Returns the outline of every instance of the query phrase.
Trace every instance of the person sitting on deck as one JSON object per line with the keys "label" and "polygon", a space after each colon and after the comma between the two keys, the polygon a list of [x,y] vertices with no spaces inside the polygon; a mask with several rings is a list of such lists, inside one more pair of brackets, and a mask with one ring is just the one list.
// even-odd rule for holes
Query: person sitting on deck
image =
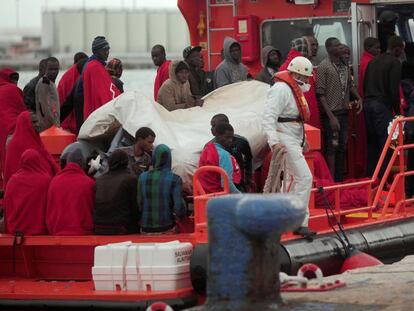
{"label": "person sitting on deck", "polygon": [[2,121],[2,125],[0,128],[0,168],[1,166],[0,174],[2,174],[5,159],[6,145],[7,138],[14,132],[17,118],[21,112],[26,110],[23,99],[23,94],[21,90],[17,85],[19,74],[14,70],[10,68],[3,68],[0,72],[0,118]]}
{"label": "person sitting on deck", "polygon": [[169,74],[170,78],[164,82],[159,91],[158,96],[158,103],[168,110],[171,111],[178,109],[184,109],[202,105],[202,102],[200,98],[196,99],[192,94],[190,89],[189,78],[189,66],[183,61],[175,61],[170,64],[169,70]]}
{"label": "person sitting on deck", "polygon": [[[234,134],[233,139],[230,145],[226,150],[235,158],[240,169],[241,179],[239,183],[235,185],[240,191],[245,192],[250,192],[252,189],[252,155],[250,145],[246,138],[240,135]],[[224,114],[217,114],[210,120],[211,128],[211,133],[216,137],[216,132],[215,127],[220,123],[229,123],[228,117]]]}
{"label": "person sitting on deck", "polygon": [[163,84],[163,83],[169,79],[169,68],[171,61],[166,59],[166,54],[165,49],[162,45],[156,44],[158,45],[153,46],[151,50],[151,57],[153,61],[154,65],[158,67],[156,77],[154,83],[154,100],[157,101],[158,99],[158,94],[159,90]]}
{"label": "person sitting on deck", "polygon": [[20,168],[10,179],[7,186],[4,199],[5,215],[5,228],[7,233],[13,234],[20,232],[26,235],[40,235],[47,234],[47,230],[45,221],[45,217],[48,189],[51,181],[51,177],[48,172],[42,164],[43,159],[39,152],[33,149],[27,149],[22,155],[20,161]]}
{"label": "person sitting on deck", "polygon": [[41,156],[41,164],[52,178],[59,170],[57,163],[46,149],[40,138],[39,131],[39,124],[36,116],[33,112],[23,111],[17,119],[15,131],[6,149],[5,165],[4,170],[4,185],[6,185],[11,176],[18,171],[22,154],[28,149],[35,149]]}
{"label": "person sitting on deck", "polygon": [[85,235],[93,233],[93,219],[92,214],[94,206],[94,202],[95,192],[94,194],[95,181],[86,175],[84,171],[85,164],[85,160],[80,150],[76,149],[68,156],[66,167],[53,178],[49,187],[47,202],[46,219],[46,223],[48,230],[51,235]]}
{"label": "person sitting on deck", "polygon": [[156,147],[153,153],[153,170],[141,174],[138,181],[138,194],[137,198],[141,213],[141,233],[176,233],[176,229],[177,221],[185,218],[186,212],[184,201],[182,195],[182,179],[171,171],[171,151],[168,146],[161,144]]}
{"label": "person sitting on deck", "polygon": [[224,40],[223,49],[223,53],[224,59],[217,67],[215,71],[214,81],[216,89],[217,88],[230,84],[242,81],[246,81],[248,78],[248,71],[245,65],[241,64],[242,56],[241,45],[234,39],[230,37],[226,37]]}
{"label": "person sitting on deck", "polygon": [[101,167],[99,168],[95,178],[104,174],[109,171],[108,163],[108,159],[111,154],[116,150],[122,150],[127,154],[128,158],[128,167],[131,172],[137,177],[143,172],[149,170],[152,161],[151,156],[156,135],[150,128],[146,127],[141,127],[136,131],[135,136],[135,143],[129,146],[130,142],[125,146],[121,147],[117,144],[112,145],[109,150],[104,156]]}
{"label": "person sitting on deck", "polygon": [[39,121],[40,131],[41,132],[49,128],[53,125],[60,127],[60,106],[58,92],[55,83],[57,76],[59,72],[60,65],[58,60],[54,57],[49,57],[47,60],[46,70],[45,74],[38,82],[35,89],[35,111]]}
{"label": "person sitting on deck", "polygon": [[122,63],[120,59],[116,58],[112,58],[108,63],[107,62],[106,69],[110,75],[114,84],[118,89],[121,93],[124,93],[124,87],[123,89],[124,84],[120,79],[122,75],[123,69]]}
{"label": "person sitting on deck", "polygon": [[139,215],[137,201],[137,178],[128,168],[128,156],[124,151],[117,149],[108,158],[109,172],[95,179],[96,181],[95,206],[93,217],[95,226],[94,231],[97,234],[110,235],[135,233],[139,232]]}
{"label": "person sitting on deck", "polygon": [[[229,184],[230,192],[234,193],[238,193],[240,192],[235,185],[239,183],[241,178],[240,169],[235,159],[226,149],[230,148],[234,137],[234,131],[232,126],[228,123],[219,123],[214,127],[215,137],[214,141],[209,142],[204,148],[200,156],[199,163],[199,167],[206,166],[217,166],[222,168],[227,173]],[[200,178],[200,183],[206,193],[214,193],[223,191],[224,181],[219,174],[212,172],[203,174]]]}
{"label": "person sitting on deck", "polygon": [[73,112],[73,92],[76,84],[80,77],[84,65],[88,59],[88,57],[84,52],[79,52],[74,55],[74,63],[62,76],[57,87],[58,94],[61,107],[60,115],[61,127],[73,133],[77,133],[76,125],[75,116]]}
{"label": "person sitting on deck", "polygon": [[118,148],[124,151],[128,157],[128,166],[133,173],[138,177],[142,172],[149,170],[152,160],[151,155],[154,145],[156,134],[150,128],[146,127],[141,127],[136,131],[135,138],[135,144],[131,146]]}

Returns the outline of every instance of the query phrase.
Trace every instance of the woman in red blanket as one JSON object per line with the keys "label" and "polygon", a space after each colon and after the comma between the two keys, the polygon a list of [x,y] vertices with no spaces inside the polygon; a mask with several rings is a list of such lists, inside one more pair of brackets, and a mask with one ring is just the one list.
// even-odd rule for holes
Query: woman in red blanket
{"label": "woman in red blanket", "polygon": [[80,150],[76,149],[68,156],[66,167],[54,177],[49,187],[47,202],[46,224],[50,234],[55,235],[85,235],[93,233],[93,212],[95,193],[95,181],[86,175],[83,169],[85,165],[85,160]]}
{"label": "woman in red blanket", "polygon": [[17,85],[19,74],[11,68],[5,68],[0,71],[0,123],[0,155],[1,167],[4,167],[5,153],[5,146],[8,135],[11,135],[14,131],[18,115],[22,112],[26,110],[23,99],[23,93]]}
{"label": "woman in red blanket", "polygon": [[39,129],[37,120],[35,115],[28,112],[29,111],[24,111],[19,115],[17,119],[15,131],[7,147],[4,171],[4,184],[6,185],[11,176],[18,170],[21,156],[28,149],[35,149],[41,156],[41,161],[39,162],[52,178],[59,170],[58,166],[53,158],[45,148],[40,138],[38,131]]}
{"label": "woman in red blanket", "polygon": [[42,157],[35,149],[28,149],[22,154],[20,162],[20,168],[10,179],[8,183],[4,198],[5,216],[5,224],[6,232],[13,234],[20,231],[26,235],[38,235],[47,234],[47,230],[45,220],[46,205],[48,188],[52,178],[42,165]]}

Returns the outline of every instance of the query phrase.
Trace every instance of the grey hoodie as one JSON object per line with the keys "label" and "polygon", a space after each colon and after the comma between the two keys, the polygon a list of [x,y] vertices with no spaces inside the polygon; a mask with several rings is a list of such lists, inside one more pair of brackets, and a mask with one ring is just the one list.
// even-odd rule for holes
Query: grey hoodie
{"label": "grey hoodie", "polygon": [[230,54],[230,49],[231,45],[235,43],[240,44],[236,40],[230,37],[225,37],[224,42],[223,49],[224,59],[217,67],[215,73],[214,79],[215,81],[215,85],[217,88],[226,85],[241,81],[247,80],[248,71],[245,65],[240,63],[236,63],[232,58]]}

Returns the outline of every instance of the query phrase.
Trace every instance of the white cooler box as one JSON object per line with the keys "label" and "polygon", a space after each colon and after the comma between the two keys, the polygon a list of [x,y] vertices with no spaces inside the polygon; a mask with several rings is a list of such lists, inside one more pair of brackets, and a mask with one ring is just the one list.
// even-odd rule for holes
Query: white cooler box
{"label": "white cooler box", "polygon": [[137,244],[129,242],[118,243],[95,247],[95,254],[94,265],[92,272],[96,290],[117,290],[117,289],[133,291],[163,291],[174,290],[191,287],[189,268],[190,260],[193,248],[191,243],[181,243],[178,241],[174,241],[166,243],[143,243]]}

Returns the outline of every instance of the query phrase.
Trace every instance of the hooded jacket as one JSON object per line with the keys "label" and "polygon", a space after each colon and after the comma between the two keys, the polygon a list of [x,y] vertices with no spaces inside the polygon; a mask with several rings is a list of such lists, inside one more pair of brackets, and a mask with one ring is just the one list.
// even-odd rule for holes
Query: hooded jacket
{"label": "hooded jacket", "polygon": [[139,232],[139,214],[137,202],[137,179],[135,174],[132,174],[128,167],[128,157],[125,153],[123,158],[118,156],[111,164],[109,171],[105,174],[96,178],[95,208],[93,216],[96,234],[122,234]]}
{"label": "hooded jacket", "polygon": [[184,83],[184,84],[178,81],[175,71],[176,67],[180,61],[175,61],[170,64],[169,69],[169,79],[163,83],[158,93],[158,103],[165,107],[167,110],[172,111],[178,109],[183,109],[190,108],[195,106],[195,100],[191,94],[190,85],[188,81]]}
{"label": "hooded jacket", "polygon": [[[199,167],[206,166],[217,166],[223,168],[229,178],[229,188],[232,193],[240,193],[235,184],[240,181],[241,174],[240,169],[234,157],[222,146],[214,141],[213,141],[206,144],[200,156],[199,163]],[[223,178],[220,177],[220,174],[212,172],[208,172],[200,176],[200,182],[206,193],[215,193],[223,191],[224,184]]]}
{"label": "hooded jacket", "polygon": [[51,182],[49,188],[47,202],[46,219],[46,223],[49,233],[53,235],[85,235],[93,233],[93,220],[92,215],[94,204],[94,190],[95,182],[89,177],[85,173],[77,163],[69,162],[64,169],[55,176]]}
{"label": "hooded jacket", "polygon": [[7,147],[5,160],[4,175],[4,184],[6,185],[11,176],[19,169],[20,159],[23,153],[28,149],[35,149],[41,156],[41,164],[52,178],[59,170],[56,162],[50,154],[45,148],[41,140],[38,132],[34,129],[29,112],[24,110],[17,119],[15,131]]}
{"label": "hooded jacket", "polygon": [[11,135],[14,131],[16,124],[16,120],[20,113],[26,110],[23,99],[23,94],[21,90],[11,80],[11,76],[17,72],[10,68],[5,68],[0,71],[0,155],[1,167],[5,166],[4,165],[5,155],[5,146],[8,135]]}
{"label": "hooded jacket", "polygon": [[13,234],[20,231],[26,235],[38,235],[47,234],[47,230],[45,220],[47,196],[48,189],[51,179],[51,177],[42,165],[42,159],[40,154],[34,149],[28,149],[23,154],[20,161],[20,168],[11,178],[8,183],[5,194],[4,202],[5,210],[5,222],[6,232]]}
{"label": "hooded jacket", "polygon": [[142,213],[141,220],[141,232],[161,232],[170,230],[176,225],[176,218],[184,218],[185,214],[185,208],[182,196],[182,179],[171,171],[171,151],[168,146],[161,144],[156,147],[153,153],[153,170],[142,173],[139,178],[138,183],[138,204]]}
{"label": "hooded jacket", "polygon": [[214,79],[215,83],[215,87],[221,87],[225,85],[247,80],[248,71],[245,65],[241,63],[236,63],[232,58],[230,54],[230,47],[235,43],[240,45],[236,40],[230,37],[226,37],[224,40],[223,49],[224,59],[217,67],[215,73]]}
{"label": "hooded jacket", "polygon": [[281,55],[280,51],[275,48],[271,46],[266,46],[262,49],[261,56],[261,60],[263,68],[258,74],[256,77],[256,80],[272,85],[274,84],[273,78],[274,72],[275,74],[278,70],[279,69],[274,70],[274,69],[267,66],[269,56],[270,52],[275,51],[279,54],[279,59],[281,59]]}

